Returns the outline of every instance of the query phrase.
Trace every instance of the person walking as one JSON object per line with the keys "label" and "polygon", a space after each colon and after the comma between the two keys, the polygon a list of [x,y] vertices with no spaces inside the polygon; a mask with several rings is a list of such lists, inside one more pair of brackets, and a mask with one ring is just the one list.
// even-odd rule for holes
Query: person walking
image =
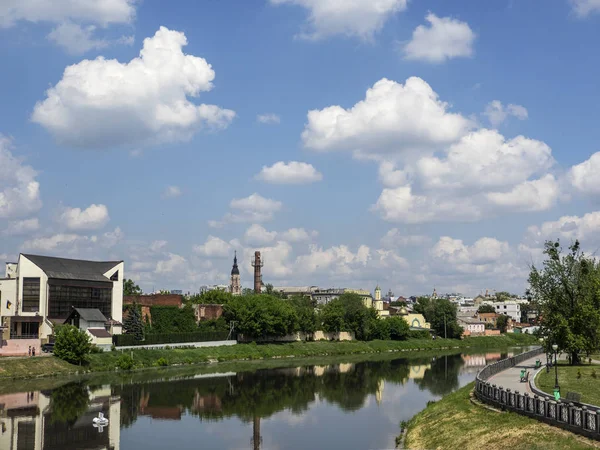
{"label": "person walking", "polygon": [[31,357],[32,353],[32,348],[30,345],[28,351],[28,356]]}
{"label": "person walking", "polygon": [[35,347],[36,346],[32,347],[32,356],[35,357],[35,351],[36,353]]}

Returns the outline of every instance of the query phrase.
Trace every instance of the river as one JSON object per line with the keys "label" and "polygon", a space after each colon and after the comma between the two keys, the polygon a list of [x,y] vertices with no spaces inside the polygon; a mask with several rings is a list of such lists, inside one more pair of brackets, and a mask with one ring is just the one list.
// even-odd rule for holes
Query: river
{"label": "river", "polygon": [[[302,366],[219,373],[198,374],[190,371],[165,370],[138,375],[67,381],[50,389],[0,394],[0,450],[84,450],[97,449],[118,450],[253,449],[286,449],[295,450],[337,448],[348,450],[391,449],[399,432],[399,424],[423,409],[428,401],[435,400],[474,380],[476,372],[490,362],[511,355],[512,351],[502,350],[483,353],[441,354],[430,353],[399,358],[397,354],[368,358],[362,361],[351,359],[322,360]],[[107,426],[94,426],[93,419],[101,411],[109,421]]]}

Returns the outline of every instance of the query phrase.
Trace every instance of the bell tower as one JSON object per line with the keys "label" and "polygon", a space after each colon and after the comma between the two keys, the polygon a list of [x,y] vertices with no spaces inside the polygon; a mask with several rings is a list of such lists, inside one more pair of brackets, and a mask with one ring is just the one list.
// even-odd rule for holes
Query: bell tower
{"label": "bell tower", "polygon": [[241,295],[241,291],[240,276],[237,260],[237,252],[235,252],[233,265],[231,273],[230,285],[229,287],[231,295]]}

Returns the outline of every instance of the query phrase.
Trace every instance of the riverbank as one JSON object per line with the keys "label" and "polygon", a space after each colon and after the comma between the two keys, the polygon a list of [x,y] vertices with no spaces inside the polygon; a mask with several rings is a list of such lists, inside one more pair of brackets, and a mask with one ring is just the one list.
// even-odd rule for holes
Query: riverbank
{"label": "riverbank", "polygon": [[[596,405],[600,405],[600,365],[594,365],[586,364],[579,366],[571,366],[559,363],[558,368],[558,382],[561,389],[561,396],[565,398],[568,392],[573,392],[581,394],[581,402]],[[540,371],[535,380],[536,387],[552,396],[555,383],[555,371],[553,367],[547,374],[545,370]]]}
{"label": "riverbank", "polygon": [[470,396],[475,383],[471,383],[464,387],[434,403],[430,403],[426,408],[411,419],[407,424],[404,448],[409,448],[477,450],[483,448],[490,450],[510,448],[514,450],[557,449],[581,449],[600,448],[600,443],[568,432],[563,430],[511,412],[498,412],[479,404],[472,403]]}
{"label": "riverbank", "polygon": [[523,334],[483,337],[461,340],[440,340],[410,339],[405,341],[335,342],[326,341],[320,342],[305,342],[282,344],[240,344],[231,346],[196,348],[148,349],[106,352],[90,355],[90,362],[85,366],[77,366],[69,364],[54,357],[18,358],[0,359],[0,379],[20,379],[97,372],[113,372],[118,369],[131,365],[131,370],[220,362],[275,359],[386,353],[452,349],[495,349],[513,346],[534,345],[537,341],[533,336]]}

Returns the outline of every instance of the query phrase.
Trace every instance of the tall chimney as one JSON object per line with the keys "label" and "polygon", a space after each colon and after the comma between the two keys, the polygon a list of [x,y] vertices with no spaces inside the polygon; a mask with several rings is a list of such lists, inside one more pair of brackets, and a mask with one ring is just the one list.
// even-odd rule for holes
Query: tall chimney
{"label": "tall chimney", "polygon": [[262,290],[262,281],[261,268],[263,267],[263,263],[261,259],[261,255],[260,251],[255,251],[254,257],[252,261],[252,265],[254,268],[254,291],[256,294],[260,294]]}

